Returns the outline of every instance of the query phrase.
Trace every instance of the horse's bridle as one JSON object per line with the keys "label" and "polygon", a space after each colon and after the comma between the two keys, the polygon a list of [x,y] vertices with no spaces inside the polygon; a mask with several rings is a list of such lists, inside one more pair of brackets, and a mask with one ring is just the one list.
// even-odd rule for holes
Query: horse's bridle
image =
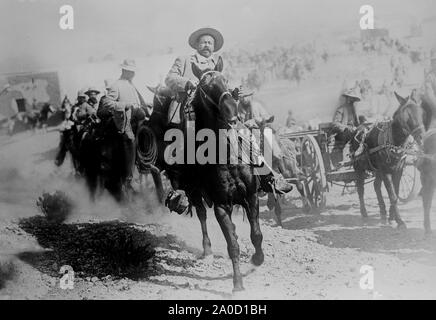
{"label": "horse's bridle", "polygon": [[425,128],[423,124],[422,124],[418,126],[412,130],[410,128],[408,124],[406,122],[406,125],[407,129],[403,127],[402,126],[402,130],[406,135],[410,135],[414,138],[417,143],[418,141],[418,139],[416,139],[416,135],[419,134],[420,134],[421,138],[425,132]]}
{"label": "horse's bridle", "polygon": [[[217,103],[207,94],[201,86],[201,83],[205,76],[209,74],[216,73],[220,73],[217,71],[212,70],[204,73],[201,77],[199,81],[198,88],[201,94],[200,93],[200,97],[203,99],[201,100],[205,99],[211,103],[214,106],[219,109],[224,98],[224,97],[229,96],[233,98],[231,94],[228,90],[225,90],[220,96]],[[231,124],[229,123],[227,124],[231,126]]]}

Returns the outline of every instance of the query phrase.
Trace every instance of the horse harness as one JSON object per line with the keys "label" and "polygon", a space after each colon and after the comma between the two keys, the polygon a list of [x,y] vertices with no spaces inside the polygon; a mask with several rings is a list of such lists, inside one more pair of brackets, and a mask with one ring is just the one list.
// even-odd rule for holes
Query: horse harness
{"label": "horse harness", "polygon": [[[361,155],[356,157],[355,161],[363,156],[368,163],[371,171],[379,171],[373,164],[371,160],[371,155],[383,152],[386,156],[386,164],[395,163],[394,167],[400,168],[403,164],[407,155],[406,152],[407,149],[402,146],[398,146],[394,145],[393,141],[392,130],[392,121],[386,121],[379,123],[375,123],[372,127],[368,129],[367,133],[368,132],[375,128],[379,130],[378,139],[378,146],[368,149],[366,143],[364,143],[365,151]],[[364,134],[363,141],[365,140],[367,134]]]}

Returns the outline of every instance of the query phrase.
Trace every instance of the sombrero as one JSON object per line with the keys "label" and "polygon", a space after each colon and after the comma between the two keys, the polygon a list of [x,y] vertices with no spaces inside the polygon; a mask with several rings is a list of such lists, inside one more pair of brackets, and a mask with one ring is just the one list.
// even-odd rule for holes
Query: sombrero
{"label": "sombrero", "polygon": [[188,41],[190,46],[195,49],[197,49],[197,44],[200,37],[204,35],[209,35],[213,38],[214,38],[215,43],[214,44],[214,52],[218,51],[222,48],[224,41],[222,34],[217,30],[213,28],[205,27],[206,28],[201,28],[193,32],[190,36]]}
{"label": "sombrero", "polygon": [[354,98],[358,100],[359,102],[361,99],[361,97],[358,91],[357,92],[357,88],[353,88],[351,89],[350,89],[343,93],[342,95],[348,97]]}
{"label": "sombrero", "polygon": [[86,95],[84,90],[79,90],[77,96],[78,97],[83,97],[87,98],[87,95]]}
{"label": "sombrero", "polygon": [[85,90],[85,94],[88,95],[92,93],[93,92],[95,92],[97,95],[101,92],[95,87],[91,86],[86,92]]}
{"label": "sombrero", "polygon": [[122,69],[124,69],[130,71],[136,71],[136,64],[135,60],[131,59],[125,59],[121,65],[120,65]]}

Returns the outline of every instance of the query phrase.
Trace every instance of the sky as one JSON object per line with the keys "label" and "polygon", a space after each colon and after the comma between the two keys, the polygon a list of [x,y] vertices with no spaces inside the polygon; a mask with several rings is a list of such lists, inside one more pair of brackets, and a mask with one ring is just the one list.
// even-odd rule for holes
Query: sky
{"label": "sky", "polygon": [[[69,66],[87,61],[91,55],[99,59],[109,54],[115,57],[139,57],[171,47],[177,52],[190,52],[186,41],[190,33],[199,27],[208,26],[216,27],[223,33],[225,40],[224,50],[235,47],[252,49],[271,47],[278,44],[319,39],[329,42],[332,36],[359,34],[360,6],[366,4],[373,5],[375,13],[376,26],[388,27],[403,34],[409,27],[411,22],[436,17],[436,1],[431,0],[292,0],[34,0],[0,0],[0,38],[2,42],[0,53],[0,73],[33,71],[60,66]],[[59,25],[60,14],[58,9],[65,4],[71,5],[74,10],[74,30],[60,30]]]}

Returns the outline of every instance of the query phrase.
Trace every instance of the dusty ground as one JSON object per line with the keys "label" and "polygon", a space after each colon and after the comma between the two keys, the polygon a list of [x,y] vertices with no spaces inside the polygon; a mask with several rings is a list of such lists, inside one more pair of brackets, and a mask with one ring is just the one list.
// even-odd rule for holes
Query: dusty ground
{"label": "dusty ground", "polygon": [[[261,207],[261,227],[264,238],[263,246],[266,257],[263,266],[253,267],[249,261],[253,251],[249,236],[249,225],[240,213],[235,213],[233,218],[239,238],[245,291],[232,297],[232,267],[227,255],[224,238],[211,211],[208,222],[214,256],[204,260],[198,259],[201,253],[201,234],[198,219],[169,213],[165,208],[156,208],[153,196],[150,191],[126,208],[121,208],[105,195],[95,204],[90,203],[82,183],[73,181],[70,176],[71,169],[68,159],[62,168],[57,168],[52,164],[58,141],[58,133],[23,133],[11,138],[0,137],[0,299],[270,299],[436,299],[436,238],[424,238],[422,210],[420,198],[399,206],[408,229],[400,232],[393,226],[379,224],[376,199],[371,186],[367,188],[366,196],[370,220],[363,222],[359,213],[356,193],[341,195],[341,188],[335,187],[328,193],[327,210],[319,215],[305,215],[300,211],[301,202],[297,199],[284,211],[284,228],[277,227],[272,213]],[[41,214],[35,204],[42,191],[62,190],[75,200],[77,207],[66,223],[83,222],[95,223],[115,219],[136,223],[139,229],[150,231],[157,239],[156,255],[150,266],[154,274],[139,280],[121,279],[76,276],[74,290],[61,290],[60,277],[41,267],[41,258],[47,249],[40,246],[35,238],[18,227],[19,219]],[[301,87],[291,89],[285,84],[264,88],[262,98],[271,97],[273,111],[281,117],[287,113],[283,105],[320,107],[324,104],[330,106],[335,102],[341,81],[337,76],[338,85],[331,85],[330,78],[321,74],[316,88],[313,92],[314,79]],[[360,268],[365,265],[374,266],[374,290],[362,290],[359,285],[361,277]],[[337,71],[333,65],[322,67],[327,75]],[[51,270],[58,270],[60,266],[53,264]],[[25,253],[34,259],[23,259]],[[432,226],[436,226],[436,214]]]}
{"label": "dusty ground", "polygon": [[[165,209],[152,210],[145,204],[151,201],[138,200],[129,208],[120,208],[105,196],[93,206],[89,202],[82,186],[69,180],[69,163],[59,170],[54,167],[52,159],[58,135],[54,132],[46,134],[25,134],[2,143],[0,206],[0,262],[3,267],[12,265],[12,274],[1,289],[0,296],[7,299],[27,298],[48,299],[209,299],[232,298],[231,262],[227,257],[225,242],[212,212],[208,222],[215,257],[205,260],[196,259],[201,253],[201,234],[198,219],[168,213]],[[275,225],[274,216],[262,206],[261,225],[264,237],[265,263],[256,269],[249,262],[253,249],[249,239],[249,226],[240,213],[235,214],[234,219],[239,237],[245,292],[237,298],[264,299],[373,299],[374,292],[362,290],[359,286],[361,265],[372,265],[375,269],[375,291],[379,294],[376,298],[436,298],[436,239],[424,239],[420,199],[399,206],[408,226],[407,231],[398,231],[392,226],[384,226],[379,223],[375,197],[372,190],[368,189],[367,198],[370,220],[364,223],[359,216],[356,194],[341,195],[341,190],[335,187],[328,195],[328,210],[320,215],[305,215],[298,208],[301,204],[298,200],[285,210],[283,230]],[[59,286],[59,278],[40,268],[38,262],[21,258],[23,252],[38,254],[44,250],[35,239],[17,226],[18,219],[40,214],[34,202],[43,190],[52,191],[62,189],[76,200],[78,208],[67,222],[93,222],[117,219],[136,223],[161,239],[154,268],[159,270],[158,274],[142,280],[76,277],[74,290],[62,290]]]}

